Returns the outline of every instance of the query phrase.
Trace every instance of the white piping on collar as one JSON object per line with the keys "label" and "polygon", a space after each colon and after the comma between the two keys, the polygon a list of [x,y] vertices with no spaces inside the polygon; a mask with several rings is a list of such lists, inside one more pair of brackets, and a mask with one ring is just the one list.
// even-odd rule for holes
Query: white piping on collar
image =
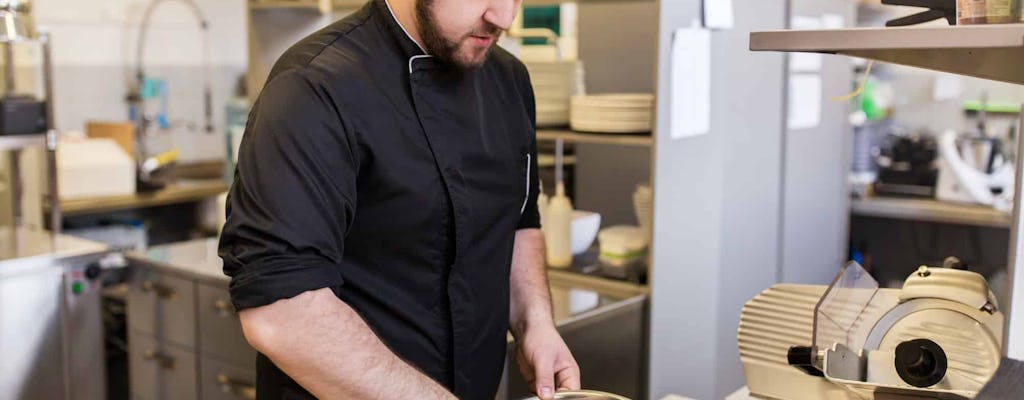
{"label": "white piping on collar", "polygon": [[427,52],[420,43],[413,38],[398,19],[395,15],[392,9],[388,0],[384,0],[385,3],[392,17],[406,35],[413,43],[417,45],[424,54],[420,55],[415,55],[411,57],[408,61],[408,70],[411,75],[413,71],[412,66],[414,60],[422,58],[430,58],[434,56],[427,54]]}
{"label": "white piping on collar", "polygon": [[409,39],[415,43],[420,49],[425,55],[427,52],[420,43],[413,38],[395,15],[395,14],[388,1],[386,0],[384,1],[392,17]]}
{"label": "white piping on collar", "polygon": [[414,60],[422,58],[430,58],[434,56],[423,54],[425,55],[415,55],[410,58],[408,62],[409,73],[412,74],[413,70],[412,68]]}

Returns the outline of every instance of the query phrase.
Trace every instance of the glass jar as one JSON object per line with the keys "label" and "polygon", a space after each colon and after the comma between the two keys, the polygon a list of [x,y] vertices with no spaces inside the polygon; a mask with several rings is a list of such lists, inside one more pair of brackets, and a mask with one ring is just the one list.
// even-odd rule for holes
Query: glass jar
{"label": "glass jar", "polygon": [[1021,0],[957,0],[957,17],[959,25],[992,24],[1013,23],[1020,20],[1020,4]]}

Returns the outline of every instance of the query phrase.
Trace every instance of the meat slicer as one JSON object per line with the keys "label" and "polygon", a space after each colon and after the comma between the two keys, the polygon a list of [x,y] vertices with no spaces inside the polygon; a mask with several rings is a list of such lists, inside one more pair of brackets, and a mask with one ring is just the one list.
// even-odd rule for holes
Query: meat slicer
{"label": "meat slicer", "polygon": [[750,395],[758,398],[796,400],[811,399],[957,400],[974,398],[997,370],[1002,356],[1004,318],[984,276],[961,268],[959,263],[946,263],[947,267],[921,267],[907,278],[902,289],[879,288],[877,282],[856,262],[845,265],[831,286],[779,284],[767,289],[744,305],[738,333],[738,345]]}

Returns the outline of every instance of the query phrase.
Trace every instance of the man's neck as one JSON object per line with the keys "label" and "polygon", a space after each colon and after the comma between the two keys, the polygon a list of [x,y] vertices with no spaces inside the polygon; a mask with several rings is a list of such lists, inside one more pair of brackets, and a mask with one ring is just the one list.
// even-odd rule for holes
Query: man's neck
{"label": "man's neck", "polygon": [[427,52],[422,43],[419,32],[418,25],[419,22],[415,10],[415,4],[416,0],[384,0],[392,15],[409,38],[426,54]]}

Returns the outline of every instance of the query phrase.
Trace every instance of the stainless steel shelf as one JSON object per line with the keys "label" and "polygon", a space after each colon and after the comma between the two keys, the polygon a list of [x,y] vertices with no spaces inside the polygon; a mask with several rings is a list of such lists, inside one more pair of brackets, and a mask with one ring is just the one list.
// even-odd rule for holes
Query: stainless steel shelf
{"label": "stainless steel shelf", "polygon": [[35,134],[33,135],[16,135],[6,136],[0,135],[0,151],[14,150],[34,146],[45,146],[46,142],[46,134]]}
{"label": "stainless steel shelf", "polygon": [[1001,228],[1010,228],[1012,214],[988,207],[937,201],[932,199],[919,199],[872,197],[851,200],[851,211],[852,215],[903,220],[920,221],[964,225]]}
{"label": "stainless steel shelf", "polygon": [[553,141],[558,139],[562,139],[567,142],[578,143],[619,145],[626,146],[653,146],[653,139],[651,135],[604,134],[600,133],[586,133],[567,130],[537,129],[537,139],[543,141]]}
{"label": "stainless steel shelf", "polygon": [[827,30],[789,30],[752,32],[750,36],[750,51],[816,52],[845,55],[1005,82],[1024,84],[1024,47],[1024,24],[1001,25],[954,26],[950,27],[908,27],[862,28]]}

